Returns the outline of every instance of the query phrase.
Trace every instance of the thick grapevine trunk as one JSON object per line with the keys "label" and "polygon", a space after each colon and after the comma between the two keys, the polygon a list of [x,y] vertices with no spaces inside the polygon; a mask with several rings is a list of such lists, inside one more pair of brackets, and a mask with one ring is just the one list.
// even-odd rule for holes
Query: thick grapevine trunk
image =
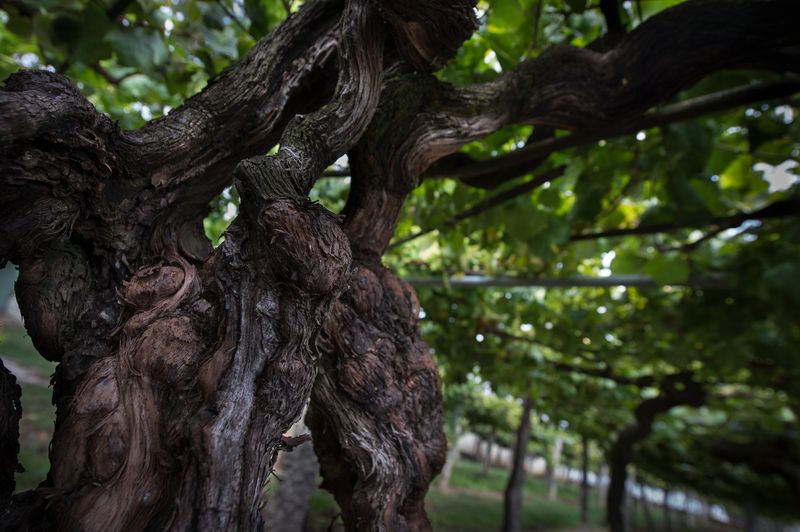
{"label": "thick grapevine trunk", "polygon": [[[119,213],[110,213],[111,221],[127,222],[149,237],[139,248],[113,237],[121,225],[91,226],[66,192],[53,195],[49,187],[60,183],[47,172],[58,169],[60,149],[34,153],[33,171],[25,172],[25,152],[2,161],[12,184],[16,176],[29,185],[10,190],[36,207],[39,225],[5,230],[17,238],[0,242],[22,269],[16,291],[32,337],[42,355],[60,362],[56,377],[57,424],[51,448],[52,468],[45,483],[29,495],[17,497],[3,525],[9,529],[132,530],[152,529],[253,530],[263,527],[258,506],[284,432],[297,419],[310,394],[317,367],[316,339],[331,305],[347,286],[351,260],[350,245],[337,217],[307,199],[308,191],[322,171],[356,141],[372,117],[382,81],[382,43],[374,7],[352,0],[341,13],[338,81],[332,104],[288,123],[277,156],[248,159],[237,165],[234,179],[242,200],[240,213],[220,247],[209,255],[194,212],[187,222],[178,212],[154,216],[148,211],[118,221]],[[102,199],[143,191],[118,189],[90,180],[117,164],[114,151],[103,151],[114,135],[113,126],[57,77],[50,82],[80,105],[76,118],[53,130],[57,145],[69,138],[69,127],[106,128],[107,138],[76,135],[91,147],[64,157],[83,171],[70,174],[72,187],[95,186]],[[85,246],[86,234],[129,252],[99,252],[108,248]],[[322,44],[327,45],[330,28],[323,28]],[[140,266],[128,277],[133,257]],[[108,265],[116,257],[118,270]],[[14,80],[24,86],[25,76]]]}
{"label": "thick grapevine trunk", "polygon": [[53,466],[46,497],[66,528],[85,530],[143,529],[148,527],[209,530],[254,529],[260,526],[257,505],[283,432],[297,419],[313,382],[316,355],[311,346],[324,316],[347,277],[350,257],[348,244],[334,217],[306,200],[272,199],[239,220],[222,246],[199,268],[176,257],[170,262],[140,270],[121,293],[129,317],[118,331],[116,353],[92,365],[55,434],[51,454]]}
{"label": "thick grapevine trunk", "polygon": [[382,266],[357,264],[351,279],[351,289],[335,305],[321,340],[324,357],[314,388],[308,417],[324,480],[323,486],[334,494],[342,510],[347,528],[353,530],[428,530],[430,526],[424,508],[424,498],[431,480],[441,470],[446,453],[440,385],[436,366],[418,331],[419,306],[413,289]]}

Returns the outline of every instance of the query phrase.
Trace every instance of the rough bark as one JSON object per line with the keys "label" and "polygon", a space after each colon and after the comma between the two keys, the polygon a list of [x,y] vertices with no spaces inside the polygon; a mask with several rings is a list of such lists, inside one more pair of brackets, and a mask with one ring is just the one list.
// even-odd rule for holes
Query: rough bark
{"label": "rough bark", "polygon": [[[335,216],[307,200],[308,190],[324,168],[352,145],[369,122],[376,105],[382,77],[379,29],[373,9],[353,0],[342,13],[339,80],[333,104],[289,123],[277,156],[245,160],[236,168],[236,184],[242,198],[241,212],[222,245],[204,261],[190,261],[167,224],[149,264],[139,269],[120,289],[121,323],[113,332],[108,355],[92,360],[72,399],[60,401],[58,422],[51,449],[52,468],[46,484],[38,491],[64,528],[89,530],[161,528],[174,529],[256,529],[261,526],[257,503],[284,431],[297,419],[314,383],[317,356],[315,340],[330,307],[349,277],[351,255],[347,238]],[[64,296],[45,283],[39,270],[40,285],[33,284],[29,267],[20,279],[48,295]],[[32,326],[40,339],[58,339],[41,333],[50,322]],[[41,304],[22,289],[21,305]],[[44,355],[53,353],[59,346],[37,345]],[[73,264],[63,259],[54,266],[68,269]],[[55,227],[54,236],[63,236],[69,228]]]}
{"label": "rough bark", "polygon": [[413,0],[391,0],[384,3],[384,15],[390,27],[399,55],[421,71],[434,71],[444,66],[448,59],[456,53],[462,44],[471,34],[477,26],[471,1],[429,0],[420,3]]}
{"label": "rough bark", "polygon": [[[158,263],[173,251],[196,267],[206,260],[211,249],[201,231],[208,200],[230,182],[233,167],[242,157],[251,156],[275,143],[292,114],[318,106],[330,93],[323,82],[312,97],[297,98],[330,62],[337,43],[336,21],[341,4],[322,1],[308,7],[253,49],[246,59],[209,84],[206,90],[169,115],[136,132],[123,132],[90,105],[64,78],[44,71],[23,71],[9,78],[0,94],[0,112],[5,118],[0,124],[0,206],[5,216],[0,228],[0,263],[8,259],[19,265],[20,275],[16,290],[26,327],[40,354],[59,363],[53,383],[58,425],[90,365],[114,350],[119,336],[112,334],[126,310],[117,295],[135,272]],[[234,143],[232,131],[250,135]],[[252,83],[255,76],[264,83]]]}
{"label": "rough bark", "polygon": [[414,154],[403,149],[406,142],[420,141],[405,134],[384,107],[357,147],[349,153],[354,176],[343,225],[353,251],[354,265],[349,289],[333,308],[319,343],[323,354],[319,377],[315,384],[307,422],[312,429],[326,489],[331,490],[340,506],[348,530],[425,530],[431,528],[424,510],[424,498],[432,478],[441,470],[446,450],[439,378],[436,366],[419,333],[419,305],[414,289],[380,264],[380,257],[392,235],[404,199],[417,183],[408,158]]}
{"label": "rough bark", "polygon": [[533,402],[531,397],[527,396],[523,399],[522,411],[515,444],[511,470],[505,492],[504,503],[504,510],[502,530],[506,532],[517,532],[522,530],[522,523],[523,487],[525,476],[525,470],[524,466],[527,453],[527,445],[530,435],[530,418]]}
{"label": "rough bark", "polygon": [[356,264],[350,290],[333,308],[320,343],[325,354],[313,392],[311,406],[307,420],[314,434],[314,446],[319,458],[324,481],[322,486],[334,494],[342,510],[345,523],[351,530],[422,530],[430,528],[424,509],[424,497],[430,482],[442,467],[446,448],[441,407],[440,385],[435,365],[419,335],[417,324],[419,308],[413,289],[380,265],[368,266]]}
{"label": "rough bark", "polygon": [[[150,336],[167,335],[167,341],[182,342],[182,349],[192,352],[190,358],[207,358],[207,347],[201,340],[218,341],[216,338],[197,338],[198,329],[209,335],[219,326],[214,301],[194,301],[184,290],[188,287],[205,295],[215,287],[207,287],[209,278],[197,276],[191,269],[198,269],[194,262],[188,264],[184,256],[200,263],[203,271],[211,269],[217,277],[226,277],[212,267],[224,259],[230,261],[219,266],[222,271],[241,268],[241,263],[256,262],[253,256],[275,245],[275,241],[294,237],[296,242],[313,248],[314,240],[298,231],[278,230],[269,240],[248,233],[256,230],[253,222],[259,220],[259,206],[253,206],[249,200],[243,200],[241,222],[237,221],[226,239],[226,243],[211,258],[206,260],[207,247],[202,245],[202,234],[198,223],[206,209],[197,206],[204,206],[211,194],[216,193],[225,182],[216,178],[227,170],[242,156],[263,150],[276,140],[285,120],[297,111],[289,105],[294,97],[302,100],[302,89],[310,84],[309,79],[326,76],[325,67],[340,35],[327,11],[334,3],[314,4],[285,25],[272,41],[278,43],[273,47],[263,42],[247,59],[221,76],[220,81],[168,117],[137,133],[121,134],[91,108],[72,88],[55,77],[22,74],[9,84],[0,105],[19,114],[19,122],[0,132],[13,148],[3,161],[29,182],[34,180],[29,175],[32,167],[46,177],[49,169],[62,167],[67,154],[77,146],[68,145],[67,138],[86,138],[95,144],[78,153],[86,152],[89,170],[98,169],[93,174],[84,169],[80,177],[84,178],[74,189],[89,188],[89,192],[100,195],[97,190],[91,190],[92,183],[112,174],[115,186],[113,208],[105,209],[114,212],[120,222],[103,224],[117,234],[125,234],[129,241],[107,238],[99,244],[100,237],[108,237],[101,232],[100,237],[93,233],[97,227],[89,227],[89,237],[94,237],[86,247],[91,251],[100,251],[103,245],[113,248],[113,253],[99,259],[93,270],[83,264],[88,261],[83,249],[71,249],[69,237],[78,236],[72,229],[78,228],[83,215],[70,200],[50,201],[47,186],[40,187],[40,196],[49,201],[37,203],[40,198],[34,194],[31,197],[10,196],[9,206],[21,205],[20,210],[36,204],[44,214],[41,217],[47,225],[37,232],[47,237],[49,246],[38,254],[48,259],[44,267],[36,261],[42,239],[30,239],[25,222],[8,230],[4,227],[2,257],[10,256],[18,262],[31,261],[22,268],[33,273],[21,299],[27,295],[32,305],[27,314],[41,316],[41,325],[34,323],[32,335],[43,353],[62,362],[63,378],[58,379],[61,389],[55,393],[61,406],[58,418],[62,433],[76,432],[81,427],[69,426],[72,396],[78,385],[90,403],[93,388],[118,370],[119,362],[103,362],[105,374],[99,371],[87,375],[89,366],[100,364],[94,361],[111,351],[113,359],[123,358],[122,351],[129,351],[126,334],[117,334],[111,342],[99,341],[108,334],[124,312],[124,319],[132,321],[116,329],[131,335],[134,343],[147,336],[148,321],[160,319],[162,312],[177,312],[179,318],[186,318],[179,325],[163,327]],[[390,422],[400,430],[404,420],[410,425],[404,434],[398,434],[385,444],[396,447],[392,460],[418,470],[418,479],[412,473],[401,471],[400,476],[407,480],[409,500],[395,506],[407,516],[409,522],[423,522],[425,518],[421,507],[425,489],[440,466],[438,461],[442,433],[438,378],[431,358],[420,341],[416,325],[417,305],[413,291],[375,264],[357,270],[356,277],[369,278],[371,269],[381,275],[381,281],[388,295],[383,302],[375,301],[376,316],[383,313],[382,303],[396,314],[397,324],[388,324],[388,332],[383,337],[366,338],[379,344],[389,338],[397,340],[398,348],[406,351],[406,365],[401,369],[399,360],[384,360],[383,363],[399,368],[395,379],[399,388],[388,394],[384,407],[407,411],[397,413]],[[322,135],[305,127],[307,120],[297,117],[287,128],[294,136],[282,139],[281,150],[271,164],[260,158],[240,165],[237,184],[243,196],[293,198],[302,195],[322,169],[333,160],[317,153],[320,147],[314,144],[339,139],[351,143],[358,138],[358,132],[342,127]],[[224,347],[244,356],[244,349],[233,349],[237,343],[246,343],[247,347],[264,339],[246,325],[251,316],[267,311],[276,322],[284,322],[282,332],[287,336],[299,336],[296,343],[305,348],[315,340],[312,330],[304,330],[305,321],[287,311],[272,317],[272,304],[270,308],[253,307],[253,301],[242,301],[251,305],[230,318],[240,318],[232,330],[225,330],[224,335],[233,337]],[[261,287],[275,283],[270,273],[288,276],[291,281],[305,283],[303,275],[314,274],[319,258],[311,255],[293,258],[306,259],[306,264],[290,261],[279,255],[275,264],[269,260],[267,275],[250,271],[245,279],[234,279],[213,294],[231,304],[241,302],[245,290],[242,287],[252,283]],[[357,82],[335,93],[332,108],[340,112],[329,117],[346,125],[355,120],[360,126],[368,123],[370,115],[357,108],[342,106],[357,96],[370,110],[376,103],[380,78],[369,77],[371,87],[358,86]],[[436,28],[431,27],[420,33],[413,18],[404,13],[402,2],[386,7],[391,16],[390,27],[403,29],[395,35],[407,33],[410,41],[399,47],[423,51],[433,43],[438,56],[423,55],[435,63],[443,58],[441,35],[429,35]],[[61,330],[91,330],[89,319],[103,318],[105,328],[96,332],[97,341],[81,337],[78,342],[92,347],[93,352],[76,355],[76,364],[64,363],[63,341],[56,341]],[[23,144],[35,137],[35,141],[62,147],[61,160],[32,161]],[[374,68],[382,62],[382,40],[374,38],[353,48],[356,60],[365,58],[375,64],[365,73],[372,74],[381,70]],[[145,296],[145,303],[135,300],[133,305],[117,305],[115,294],[121,280],[138,270],[130,290],[156,293]],[[294,393],[275,394],[279,406],[297,405],[305,390],[305,376],[313,376],[313,366],[304,365]],[[279,206],[287,218],[299,218],[305,223],[319,217],[325,226],[325,216],[312,207],[292,204]],[[323,291],[312,285],[286,299],[308,300],[308,306],[328,299]],[[472,20],[472,10],[467,2],[453,2],[436,7],[443,15],[458,12]],[[49,301],[41,296],[57,293],[56,303],[61,303],[69,316],[55,315],[49,308],[41,309],[34,307]],[[129,181],[120,191],[119,177],[126,178],[127,167],[120,159],[145,160]],[[410,451],[411,439],[429,438],[429,459]],[[65,294],[54,289],[60,278],[78,277],[81,282]],[[255,87],[251,80],[261,74],[267,80],[257,91],[244,91],[241,101],[238,99],[242,82]],[[398,405],[400,396],[419,390],[420,402],[416,405]],[[382,419],[385,410],[367,413],[375,418],[374,436],[381,433],[385,424]],[[54,471],[50,484],[69,484],[69,472]],[[62,121],[73,127],[57,130],[60,142],[51,143],[47,136]],[[459,40],[448,44],[454,50],[471,28],[451,31],[450,38],[459,37]],[[150,253],[145,253],[132,243],[150,234]],[[169,304],[159,304],[165,293],[179,285],[180,296],[173,297]],[[156,305],[158,312],[142,317],[136,315],[139,306]],[[129,429],[144,421],[143,417],[150,417],[157,425],[158,417],[150,412],[129,422]],[[69,305],[80,294],[90,301],[76,310]],[[364,26],[376,36],[382,29],[375,19]],[[197,306],[197,313],[210,316],[180,314],[188,304]],[[372,513],[385,510],[384,501],[376,499],[371,508]],[[241,127],[243,121],[257,125],[259,131],[243,131]],[[65,498],[57,488],[48,487],[50,498]],[[237,494],[233,485],[229,496],[230,499],[248,499],[247,494]],[[344,388],[330,391],[340,395],[342,401],[351,401]],[[259,475],[259,467],[233,468],[247,471],[247,475]],[[346,286],[341,277],[333,285],[323,287],[332,293],[331,289]],[[223,359],[212,369],[221,373],[228,373]],[[4,184],[13,189],[15,173],[10,171]],[[263,442],[264,448],[256,450],[270,456],[271,441]],[[53,96],[47,105],[36,107],[33,102]],[[285,179],[276,169],[288,170],[295,179]],[[71,95],[73,100],[61,105],[60,93]],[[59,186],[58,177],[61,174],[54,172],[55,177],[44,185]],[[383,480],[386,490],[393,490],[399,483]],[[147,388],[140,395],[158,395],[159,390]],[[39,83],[50,90],[37,92],[30,87]],[[245,133],[253,134],[242,142],[230,142]],[[147,512],[140,512],[136,518],[143,522],[149,518]],[[324,84],[311,100],[311,107],[319,94],[325,94]],[[285,419],[269,427],[270,432],[285,424]],[[104,392],[112,396],[111,403],[115,404],[116,389]],[[321,150],[338,156],[347,146],[339,150]],[[278,68],[263,65],[275,58]],[[135,286],[152,281],[156,288]],[[254,367],[247,366],[243,370],[248,378]],[[73,326],[79,318],[87,318],[87,323]],[[290,56],[299,52],[311,54],[310,57]],[[380,446],[368,446],[365,450],[369,454]],[[166,411],[164,417],[177,417],[173,411]],[[125,516],[105,516],[110,520],[127,518]],[[119,209],[117,203],[126,203],[128,210]],[[155,266],[152,254],[163,260]],[[434,412],[423,412],[430,402]],[[226,482],[217,478],[217,490]],[[188,324],[191,330],[188,333],[180,328]],[[49,123],[48,116],[56,116],[58,120]],[[110,524],[106,521],[98,521],[98,527]],[[193,172],[186,172],[185,167],[192,164]],[[74,112],[74,102],[83,114]],[[97,277],[99,286],[89,286]],[[171,420],[171,423],[180,426],[180,419]],[[256,121],[245,115],[256,113]],[[199,289],[191,283],[199,278]],[[99,298],[102,301],[96,305],[91,298]],[[94,152],[107,155],[105,161]],[[344,21],[353,14],[345,12]],[[131,216],[130,209],[141,216]],[[47,266],[61,270],[47,271]],[[196,515],[180,517],[199,519]],[[111,280],[109,272],[118,274]],[[18,164],[19,161],[28,162],[27,166]],[[70,503],[77,511],[80,505]],[[342,243],[332,238],[337,247]],[[280,373],[287,368],[274,368]],[[190,514],[192,506],[184,506]],[[54,445],[54,454],[61,445]],[[64,466],[73,469],[76,463]],[[81,517],[87,522],[92,516]],[[243,395],[249,395],[245,385]],[[47,278],[55,279],[47,285]],[[198,491],[187,486],[187,491]],[[323,228],[326,234],[332,228]],[[118,268],[109,267],[109,261]],[[60,218],[49,215],[55,212]],[[30,102],[30,112],[25,105]],[[139,269],[140,264],[149,269]],[[134,374],[142,368],[134,368]],[[224,151],[220,148],[231,145]]]}
{"label": "rough bark", "polygon": [[704,385],[694,381],[691,373],[677,373],[666,377],[659,386],[660,394],[654,398],[646,400],[639,404],[634,411],[635,420],[620,431],[609,452],[610,485],[607,494],[606,507],[608,524],[612,532],[624,532],[626,528],[625,511],[624,513],[628,464],[632,461],[636,445],[648,437],[652,430],[652,426],[657,416],[681,405],[692,406],[702,406],[706,396]]}
{"label": "rough bark", "polygon": [[528,141],[524,147],[484,161],[479,161],[459,153],[446,157],[431,168],[425,177],[451,177],[471,186],[483,188],[494,188],[511,179],[533,171],[553,153],[573,147],[589,144],[604,139],[633,134],[642,130],[713,114],[766,100],[785,98],[800,91],[800,83],[795,76],[787,76],[779,79],[750,84],[701,96],[664,106],[618,124],[612,124],[600,129],[578,130],[569,135]]}
{"label": "rough bark", "polygon": [[424,510],[424,498],[432,478],[441,470],[446,452],[440,384],[436,366],[419,333],[419,305],[414,289],[380,264],[380,259],[394,231],[405,197],[414,189],[422,172],[437,155],[415,117],[423,98],[416,90],[411,75],[385,86],[381,104],[368,131],[349,155],[353,181],[344,214],[344,228],[352,247],[354,266],[350,289],[335,305],[320,342],[324,354],[308,417],[324,480],[323,486],[334,494],[342,510],[346,528],[353,530],[425,530],[431,527]]}

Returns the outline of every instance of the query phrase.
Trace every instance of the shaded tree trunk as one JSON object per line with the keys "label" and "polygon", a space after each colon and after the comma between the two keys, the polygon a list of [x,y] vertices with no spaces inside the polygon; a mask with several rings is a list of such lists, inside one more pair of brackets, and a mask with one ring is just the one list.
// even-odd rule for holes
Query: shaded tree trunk
{"label": "shaded tree trunk", "polygon": [[656,417],[679,405],[700,406],[705,400],[705,391],[703,386],[693,381],[691,373],[678,373],[665,377],[659,386],[660,392],[658,396],[644,401],[637,406],[634,412],[635,421],[621,430],[609,452],[610,482],[606,501],[607,521],[612,532],[624,532],[626,528],[625,512],[627,472],[628,465],[632,460],[635,446],[649,436]]}
{"label": "shaded tree trunk", "polygon": [[430,482],[441,469],[446,453],[440,385],[436,365],[419,336],[418,325],[419,306],[412,288],[379,264],[365,265],[356,264],[349,293],[335,305],[320,341],[323,354],[321,368],[313,389],[307,421],[312,430],[324,480],[322,486],[333,493],[342,510],[346,527],[359,530],[425,530],[431,528],[424,510],[424,499]]}
{"label": "shaded tree trunk", "polygon": [[605,503],[607,493],[606,483],[609,473],[607,464],[603,464],[600,470],[598,479],[597,492],[597,496],[598,506],[602,507]]}
{"label": "shaded tree trunk", "polygon": [[530,419],[533,402],[531,396],[526,396],[523,401],[521,417],[517,432],[511,469],[505,492],[503,523],[502,530],[506,532],[517,532],[522,530],[522,509],[524,496],[523,487],[525,476],[525,460],[527,453],[527,445],[530,435]]}
{"label": "shaded tree trunk", "polygon": [[557,493],[558,489],[557,480],[557,471],[560,465],[560,461],[563,444],[563,439],[559,437],[554,441],[551,453],[551,457],[548,463],[548,499],[554,502],[557,498]]}
{"label": "shaded tree trunk", "polygon": [[747,500],[744,506],[744,520],[743,527],[746,532],[755,532],[758,528],[758,518],[757,509],[754,497],[750,496]]}
{"label": "shaded tree trunk", "polygon": [[484,451],[482,465],[482,475],[488,477],[492,463],[492,454],[496,436],[493,431],[485,442],[484,447]]}
{"label": "shaded tree trunk", "polygon": [[664,490],[663,511],[663,515],[664,527],[667,532],[672,531],[672,516],[669,501],[670,493],[668,485]]}

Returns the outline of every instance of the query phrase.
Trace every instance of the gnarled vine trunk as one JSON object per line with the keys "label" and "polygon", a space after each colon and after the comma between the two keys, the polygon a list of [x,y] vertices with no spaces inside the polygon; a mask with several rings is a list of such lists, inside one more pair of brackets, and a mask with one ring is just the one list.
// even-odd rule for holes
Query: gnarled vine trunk
{"label": "gnarled vine trunk", "polygon": [[[471,3],[464,0],[409,1],[319,0],[309,2],[184,105],[137,131],[121,131],[60,75],[25,70],[10,77],[0,93],[0,262],[13,261],[20,269],[16,292],[27,329],[40,355],[58,363],[52,392],[57,414],[49,477],[35,490],[7,499],[13,487],[19,407],[12,377],[0,370],[2,419],[1,526],[9,529],[78,528],[89,530],[163,528],[258,529],[260,493],[285,431],[311,396],[309,419],[326,487],[334,493],[349,529],[418,530],[430,528],[423,506],[426,489],[443,464],[445,448],[438,374],[418,329],[418,304],[413,289],[381,264],[406,198],[432,164],[470,142],[512,123],[545,125],[583,133],[624,126],[712,71],[738,67],[797,71],[800,38],[794,26],[800,9],[794,0],[705,0],[683,4],[649,20],[623,38],[616,27],[606,52],[556,46],[487,83],[452,87],[429,74],[451,58],[476,25]],[[346,210],[338,217],[307,201],[307,192],[328,164],[346,152],[350,157],[353,182]],[[201,229],[208,202],[234,180],[242,199],[241,212],[220,247],[212,251]],[[259,157],[278,142],[282,148],[275,157]]]}

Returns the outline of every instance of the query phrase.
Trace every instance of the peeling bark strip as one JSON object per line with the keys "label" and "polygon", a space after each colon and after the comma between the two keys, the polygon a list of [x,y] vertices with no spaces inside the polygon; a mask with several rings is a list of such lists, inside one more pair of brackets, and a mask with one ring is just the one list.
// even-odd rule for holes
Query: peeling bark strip
{"label": "peeling bark strip", "polygon": [[[274,532],[302,532],[306,530],[306,524],[308,520],[312,497],[317,489],[317,479],[319,471],[319,465],[312,444],[307,443],[300,443],[289,452],[281,455],[280,460],[277,466],[280,470],[279,475],[280,480],[277,484],[277,492],[267,500],[264,510],[265,529]],[[295,441],[308,436],[308,428],[302,420],[294,424],[293,431]]]}

